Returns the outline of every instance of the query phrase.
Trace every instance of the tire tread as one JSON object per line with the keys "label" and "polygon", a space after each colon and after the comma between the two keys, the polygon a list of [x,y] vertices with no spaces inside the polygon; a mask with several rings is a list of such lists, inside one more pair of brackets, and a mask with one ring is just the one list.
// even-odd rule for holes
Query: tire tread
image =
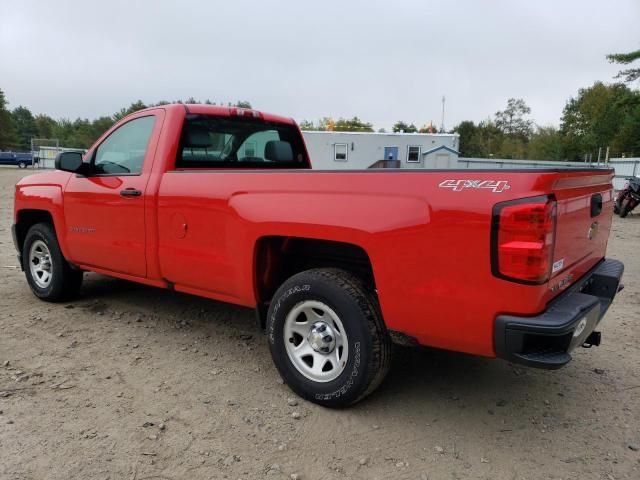
{"label": "tire tread", "polygon": [[375,291],[371,288],[359,277],[348,271],[337,268],[316,268],[299,273],[291,277],[285,284],[291,281],[295,281],[301,276],[307,278],[314,277],[319,281],[328,283],[338,287],[356,302],[366,320],[366,324],[372,343],[371,356],[368,363],[367,376],[364,382],[365,386],[359,394],[344,406],[352,405],[362,400],[376,389],[384,379],[390,367],[391,361],[392,344],[384,322]]}

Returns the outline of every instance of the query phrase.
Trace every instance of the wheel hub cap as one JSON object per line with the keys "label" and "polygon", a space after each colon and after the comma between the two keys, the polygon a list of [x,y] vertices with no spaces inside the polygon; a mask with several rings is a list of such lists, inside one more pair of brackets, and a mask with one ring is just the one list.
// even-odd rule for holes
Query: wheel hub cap
{"label": "wheel hub cap", "polygon": [[332,308],[322,302],[314,300],[305,300],[294,306],[287,315],[284,323],[283,340],[288,357],[295,369],[307,378],[316,382],[328,382],[334,380],[345,370],[349,355],[349,344],[346,331],[340,318]]}
{"label": "wheel hub cap", "polygon": [[326,322],[320,321],[314,323],[307,338],[307,340],[315,352],[328,354],[334,350],[336,344],[335,339],[335,334],[329,325]]}
{"label": "wheel hub cap", "polygon": [[29,265],[31,276],[38,287],[46,289],[51,282],[53,271],[50,251],[47,245],[41,240],[37,240],[31,246],[29,254]]}

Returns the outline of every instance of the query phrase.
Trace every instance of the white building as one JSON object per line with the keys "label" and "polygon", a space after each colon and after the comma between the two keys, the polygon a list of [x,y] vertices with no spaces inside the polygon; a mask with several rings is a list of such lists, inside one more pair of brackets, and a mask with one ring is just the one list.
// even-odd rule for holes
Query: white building
{"label": "white building", "polygon": [[459,134],[384,133],[359,132],[302,131],[311,160],[313,168],[322,170],[343,169],[365,169],[373,167],[402,168],[456,168],[459,144]]}

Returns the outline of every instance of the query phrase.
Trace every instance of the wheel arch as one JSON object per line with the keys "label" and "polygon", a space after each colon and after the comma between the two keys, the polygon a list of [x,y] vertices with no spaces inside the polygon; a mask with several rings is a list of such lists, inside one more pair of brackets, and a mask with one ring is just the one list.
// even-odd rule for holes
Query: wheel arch
{"label": "wheel arch", "polygon": [[266,313],[271,299],[281,284],[293,275],[314,268],[340,268],[348,271],[360,277],[371,290],[375,291],[376,286],[373,265],[369,254],[362,246],[347,242],[295,236],[261,236],[255,243],[253,272],[257,320],[263,330],[266,323]]}
{"label": "wheel arch", "polygon": [[55,233],[55,223],[52,215],[48,210],[34,209],[23,209],[16,212],[15,234],[16,238],[16,246],[19,252],[21,259],[23,254],[23,247],[26,236],[30,228],[37,223],[50,223]]}

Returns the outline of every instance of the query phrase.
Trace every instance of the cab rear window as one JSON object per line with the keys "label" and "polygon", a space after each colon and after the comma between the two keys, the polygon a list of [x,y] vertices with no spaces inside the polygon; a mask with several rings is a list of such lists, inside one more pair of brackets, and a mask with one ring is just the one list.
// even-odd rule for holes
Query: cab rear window
{"label": "cab rear window", "polygon": [[306,168],[308,162],[302,140],[298,130],[294,125],[266,122],[258,118],[236,117],[222,117],[202,115],[187,115],[183,128],[176,163],[176,169],[201,168],[261,168],[265,169],[284,168]]}

